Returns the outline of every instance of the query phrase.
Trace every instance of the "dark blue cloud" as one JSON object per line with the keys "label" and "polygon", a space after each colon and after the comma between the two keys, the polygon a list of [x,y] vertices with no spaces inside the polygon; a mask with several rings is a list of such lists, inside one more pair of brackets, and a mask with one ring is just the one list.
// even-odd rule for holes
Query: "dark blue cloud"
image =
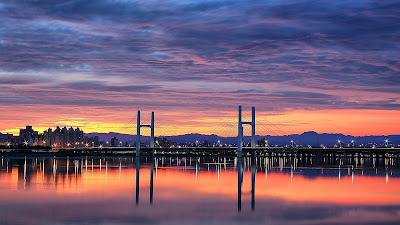
{"label": "dark blue cloud", "polygon": [[[314,1],[310,0],[280,1],[157,1],[74,0],[57,2],[46,0],[28,1],[17,0],[13,1],[0,1],[0,71],[8,73],[88,73],[100,77],[122,77],[133,82],[142,81],[138,83],[108,86],[101,83],[95,88],[82,88],[80,90],[129,92],[131,88],[143,87],[143,83],[158,84],[157,89],[160,93],[170,92],[179,95],[177,88],[170,88],[170,82],[183,83],[190,89],[190,98],[195,98],[198,91],[197,82],[209,82],[210,88],[204,87],[200,99],[206,97],[213,98],[215,83],[220,83],[230,96],[223,96],[218,100],[233,100],[251,101],[251,94],[264,96],[265,100],[279,98],[281,107],[305,104],[318,107],[369,108],[383,108],[398,109],[398,102],[392,101],[399,93],[396,88],[400,85],[400,63],[397,59],[400,55],[400,3],[396,1]],[[350,90],[365,93],[356,101],[350,100],[340,92]],[[260,87],[252,89],[250,84],[283,85],[281,92]],[[85,85],[84,81],[75,80],[63,85],[71,89],[70,83]],[[244,82],[245,87],[230,86],[229,82]],[[380,95],[381,101],[367,99],[376,94]],[[9,79],[2,83],[11,85],[16,82]],[[328,90],[338,90],[337,94],[324,93]],[[29,84],[29,78],[23,83]]]}

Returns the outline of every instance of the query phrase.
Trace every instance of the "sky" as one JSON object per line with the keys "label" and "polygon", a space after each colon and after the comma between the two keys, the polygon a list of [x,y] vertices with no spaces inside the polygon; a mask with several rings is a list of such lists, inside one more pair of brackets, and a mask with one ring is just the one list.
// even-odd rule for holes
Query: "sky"
{"label": "sky", "polygon": [[298,0],[243,1],[239,0],[164,0],[131,1],[127,0],[68,0],[62,1],[40,0],[0,0],[0,132],[18,133],[18,129],[30,124],[40,132],[51,126],[80,126],[86,132],[126,132],[126,125],[140,109],[146,118],[154,110],[157,122],[177,134],[192,133],[211,133],[224,121],[236,119],[238,105],[243,105],[246,114],[255,105],[258,118],[264,118],[287,134],[308,131],[357,135],[377,135],[400,134],[400,2],[395,0],[312,1]]}

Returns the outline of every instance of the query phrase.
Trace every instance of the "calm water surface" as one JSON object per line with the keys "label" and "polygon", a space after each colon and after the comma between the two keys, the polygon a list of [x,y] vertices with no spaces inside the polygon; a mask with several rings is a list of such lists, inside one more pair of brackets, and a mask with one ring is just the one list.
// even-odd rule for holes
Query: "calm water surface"
{"label": "calm water surface", "polygon": [[0,224],[168,224],[400,224],[400,171],[389,159],[379,164],[374,162],[368,163],[357,159],[344,163],[339,159],[336,164],[302,165],[296,159],[275,157],[213,158],[183,158],[169,157],[141,158],[140,162],[134,157],[110,157],[94,158],[90,157],[68,158],[1,158],[0,184]]}

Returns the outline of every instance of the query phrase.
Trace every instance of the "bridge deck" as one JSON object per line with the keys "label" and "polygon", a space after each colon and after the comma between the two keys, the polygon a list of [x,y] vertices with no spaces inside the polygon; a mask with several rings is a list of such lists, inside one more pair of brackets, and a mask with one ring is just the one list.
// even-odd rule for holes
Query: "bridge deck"
{"label": "bridge deck", "polygon": [[[260,147],[256,148],[244,147],[242,152],[245,154],[268,155],[269,154],[338,154],[381,154],[400,154],[400,148],[294,148],[272,147]],[[171,148],[153,148],[145,147],[141,149],[141,154],[146,155],[152,154],[159,155],[169,155],[173,154],[184,155],[186,154],[191,155],[237,155],[237,148],[233,147],[193,147]],[[133,147],[104,147],[102,148],[90,148],[68,149],[59,149],[59,151],[69,151],[79,153],[90,153],[94,152],[103,153],[119,153],[128,152],[135,153],[136,149]]]}

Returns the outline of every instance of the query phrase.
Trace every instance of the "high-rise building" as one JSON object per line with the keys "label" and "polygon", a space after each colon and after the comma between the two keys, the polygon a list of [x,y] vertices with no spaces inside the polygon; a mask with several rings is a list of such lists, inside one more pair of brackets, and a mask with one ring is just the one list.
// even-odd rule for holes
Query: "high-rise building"
{"label": "high-rise building", "polygon": [[46,146],[52,146],[54,143],[55,142],[53,132],[51,128],[48,128],[48,130],[44,131],[43,136],[43,145]]}
{"label": "high-rise building", "polygon": [[84,132],[77,127],[75,130],[75,138],[76,142],[82,143],[84,140]]}
{"label": "high-rise building", "polygon": [[46,146],[50,146],[56,148],[61,148],[78,147],[83,144],[84,136],[84,132],[78,128],[74,130],[71,126],[68,130],[66,127],[60,128],[58,125],[57,127],[53,132],[51,128],[47,129],[49,130],[44,131],[43,138],[43,145]]}
{"label": "high-rise building", "polygon": [[33,130],[32,126],[26,126],[26,128],[24,129],[20,129],[19,140],[20,143],[23,143],[27,145],[32,146],[35,144],[35,139],[38,140],[38,132]]}
{"label": "high-rise building", "polygon": [[72,125],[68,130],[68,139],[70,143],[74,146],[75,146],[77,141],[76,142],[75,132],[73,128],[72,129]]}

